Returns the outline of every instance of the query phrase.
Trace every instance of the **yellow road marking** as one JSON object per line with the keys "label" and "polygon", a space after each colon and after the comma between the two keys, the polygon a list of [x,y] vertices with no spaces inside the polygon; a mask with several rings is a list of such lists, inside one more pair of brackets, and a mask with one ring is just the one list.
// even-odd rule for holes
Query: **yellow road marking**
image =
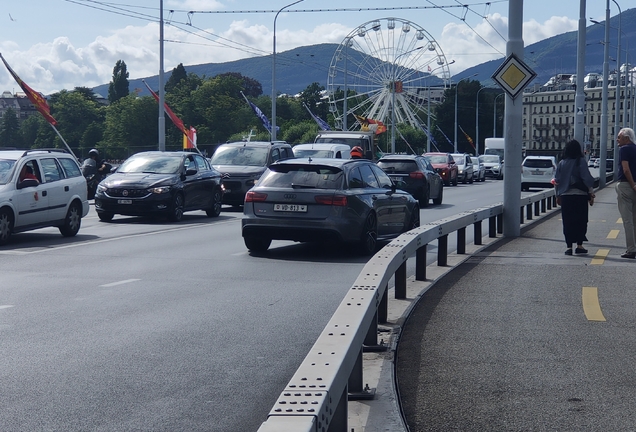
{"label": "yellow road marking", "polygon": [[590,264],[593,265],[600,265],[604,264],[605,259],[609,254],[610,250],[608,249],[599,249],[596,254],[594,258],[593,257]]}
{"label": "yellow road marking", "polygon": [[583,308],[586,318],[590,321],[594,321],[605,322],[606,320],[601,310],[600,304],[598,298],[598,291],[597,287],[582,287],[582,300]]}
{"label": "yellow road marking", "polygon": [[618,224],[622,224],[623,223],[622,218],[622,217],[618,219],[616,223]]}
{"label": "yellow road marking", "polygon": [[610,230],[609,235],[608,233],[607,239],[616,239],[618,236],[620,232],[619,230]]}

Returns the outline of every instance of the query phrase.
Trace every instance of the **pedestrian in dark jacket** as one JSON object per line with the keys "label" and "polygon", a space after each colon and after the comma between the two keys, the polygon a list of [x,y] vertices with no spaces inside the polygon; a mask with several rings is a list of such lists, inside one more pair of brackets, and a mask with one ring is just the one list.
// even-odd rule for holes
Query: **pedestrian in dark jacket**
{"label": "pedestrian in dark jacket", "polygon": [[561,206],[563,232],[567,248],[564,254],[572,255],[573,243],[577,245],[574,251],[577,254],[585,254],[589,251],[583,247],[583,242],[587,241],[588,205],[593,205],[594,198],[593,187],[594,180],[589,171],[587,164],[584,159],[580,143],[576,140],[570,140],[566,145],[563,151],[562,158],[557,167],[555,176],[557,204]]}

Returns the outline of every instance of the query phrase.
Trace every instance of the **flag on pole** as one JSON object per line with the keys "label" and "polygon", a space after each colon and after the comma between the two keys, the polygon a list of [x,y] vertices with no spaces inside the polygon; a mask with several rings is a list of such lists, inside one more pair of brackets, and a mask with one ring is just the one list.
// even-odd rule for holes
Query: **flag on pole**
{"label": "flag on pole", "polygon": [[468,141],[473,148],[474,150],[475,148],[472,138],[465,132],[461,126],[462,125],[458,125],[458,126],[462,132],[465,136]]}
{"label": "flag on pole", "polygon": [[[271,124],[267,117],[265,115],[255,104],[248,100],[246,96],[241,92],[242,95],[253,111],[256,115],[261,121],[263,125],[270,133],[271,134],[272,133],[272,129]],[[277,125],[276,128],[277,132],[280,129]]]}
{"label": "flag on pole", "polygon": [[326,130],[331,130],[331,128],[328,123],[319,117],[313,114],[306,104],[304,102],[303,104],[304,106],[307,110],[316,123],[320,126],[321,130],[328,131]]}
{"label": "flag on pole", "polygon": [[440,126],[436,126],[437,128],[442,134],[446,139],[449,144],[454,147],[454,145],[453,143],[443,131],[438,127]]}
{"label": "flag on pole", "polygon": [[183,149],[189,149],[196,148],[196,130],[192,125],[189,129],[187,134],[184,134],[183,141]]}
{"label": "flag on pole", "polygon": [[41,93],[37,92],[30,87],[20,79],[20,78],[12,69],[8,64],[2,55],[0,53],[0,58],[1,58],[5,66],[9,72],[25,93],[27,97],[36,108],[44,117],[51,125],[55,126],[57,122],[54,117],[50,113],[50,108],[46,100]]}
{"label": "flag on pole", "polygon": [[[184,135],[188,136],[188,131],[185,127],[183,121],[182,122],[164,101],[164,111],[170,118],[174,124]],[[158,103],[160,99],[158,94],[151,89],[147,83],[143,81],[146,86]]]}

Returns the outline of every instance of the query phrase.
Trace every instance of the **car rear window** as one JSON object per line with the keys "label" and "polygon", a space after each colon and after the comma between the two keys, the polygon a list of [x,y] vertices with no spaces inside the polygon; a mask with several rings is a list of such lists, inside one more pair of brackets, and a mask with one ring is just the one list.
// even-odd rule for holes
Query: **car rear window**
{"label": "car rear window", "polygon": [[300,158],[305,158],[309,157],[318,158],[333,158],[334,156],[332,151],[328,150],[301,149],[294,151],[295,157]]}
{"label": "car rear window", "polygon": [[66,177],[79,177],[82,175],[77,163],[73,160],[69,158],[60,158],[58,159],[64,170],[66,174]]}
{"label": "car rear window", "polygon": [[315,165],[301,165],[284,164],[280,165],[272,165],[264,174],[259,181],[258,186],[267,187],[271,187],[303,189],[342,189],[344,175],[340,168],[327,166]]}
{"label": "car rear window", "polygon": [[381,160],[376,164],[387,173],[409,173],[414,171],[418,171],[418,167],[415,161],[397,161],[387,160],[383,161]]}
{"label": "car rear window", "polygon": [[531,168],[552,168],[553,166],[552,162],[551,160],[543,159],[526,159],[526,160],[523,165],[526,167]]}
{"label": "car rear window", "polygon": [[430,162],[433,163],[437,164],[446,163],[448,162],[448,157],[445,155],[428,155]]}

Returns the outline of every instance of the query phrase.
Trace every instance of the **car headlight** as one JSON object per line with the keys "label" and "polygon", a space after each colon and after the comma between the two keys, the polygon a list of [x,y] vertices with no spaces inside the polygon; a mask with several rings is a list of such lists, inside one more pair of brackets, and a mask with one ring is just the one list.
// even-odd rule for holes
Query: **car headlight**
{"label": "car headlight", "polygon": [[100,184],[97,187],[97,192],[103,192],[107,191],[107,187],[104,186]]}
{"label": "car headlight", "polygon": [[162,194],[169,193],[171,189],[171,187],[169,186],[160,186],[162,187],[149,188],[148,191],[154,194]]}

